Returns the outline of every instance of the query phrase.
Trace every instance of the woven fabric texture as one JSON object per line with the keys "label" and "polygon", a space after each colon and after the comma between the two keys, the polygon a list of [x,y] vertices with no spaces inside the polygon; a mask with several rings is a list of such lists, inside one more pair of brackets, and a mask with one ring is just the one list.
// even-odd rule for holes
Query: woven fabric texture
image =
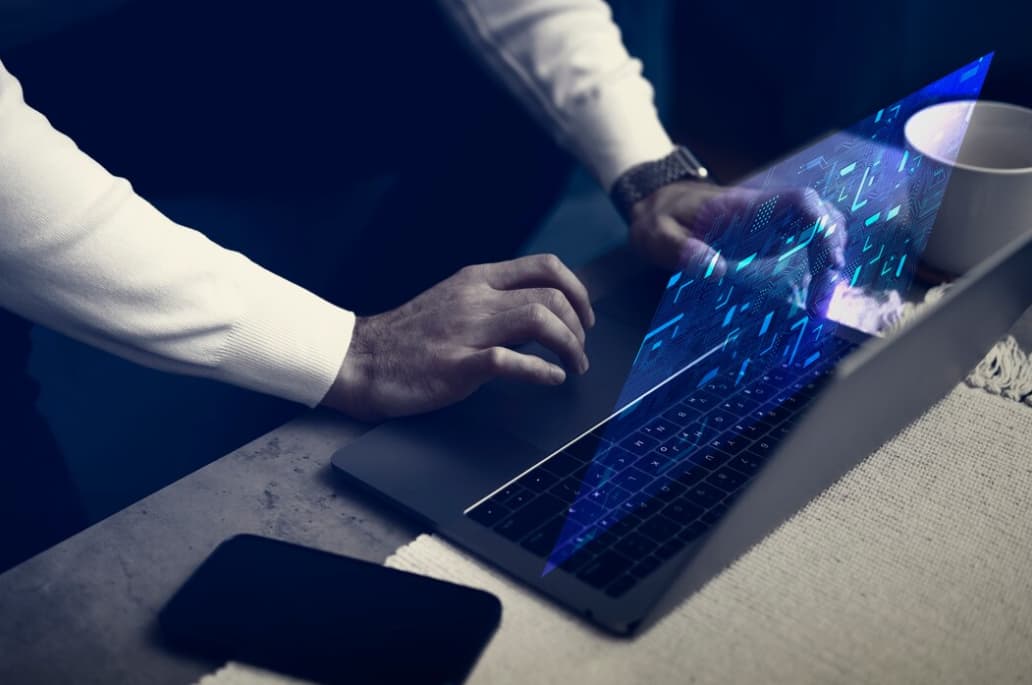
{"label": "woven fabric texture", "polygon": [[611,683],[810,682],[935,683],[1032,682],[1032,414],[1026,405],[960,385],[947,397],[656,626],[632,641],[609,637],[435,537],[425,534],[387,560],[390,566],[486,589],[500,597],[504,607],[502,625],[470,677],[469,683]]}

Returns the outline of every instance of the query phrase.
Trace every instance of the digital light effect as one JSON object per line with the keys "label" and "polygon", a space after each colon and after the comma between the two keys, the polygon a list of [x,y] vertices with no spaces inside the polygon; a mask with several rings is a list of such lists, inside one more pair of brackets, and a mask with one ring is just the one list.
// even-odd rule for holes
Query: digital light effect
{"label": "digital light effect", "polygon": [[[671,275],[616,405],[621,411],[589,438],[595,452],[543,572],[547,573],[599,542],[627,534],[628,520],[659,499],[666,475],[685,473],[684,459],[721,440],[732,440],[765,410],[778,411],[779,395],[733,426],[709,424],[729,420],[724,412],[709,412],[686,429],[656,417],[665,407],[698,388],[706,390],[711,400],[753,386],[767,374],[793,373],[804,379],[836,363],[835,351],[844,347],[834,333],[840,324],[875,335],[894,320],[911,286],[912,270],[927,240],[949,178],[949,168],[905,148],[903,125],[914,112],[942,101],[977,98],[990,63],[991,53],[843,130],[743,181],[706,221],[715,255],[707,262]],[[789,210],[800,200],[799,188],[815,191],[829,211],[804,221]],[[731,504],[731,498],[700,501],[710,526]],[[832,273],[824,245],[840,244],[845,265]],[[805,304],[822,287],[821,316]],[[717,258],[724,258],[729,268],[715,274]]]}

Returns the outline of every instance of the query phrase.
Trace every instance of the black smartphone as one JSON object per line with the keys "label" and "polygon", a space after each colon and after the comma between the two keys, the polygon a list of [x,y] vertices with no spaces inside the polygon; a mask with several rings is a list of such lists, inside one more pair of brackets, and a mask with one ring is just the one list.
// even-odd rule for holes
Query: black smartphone
{"label": "black smartphone", "polygon": [[462,683],[499,623],[502,605],[493,594],[289,543],[251,535],[239,535],[220,544],[158,614],[160,629],[171,647],[214,661],[236,660],[301,678],[328,683]]}

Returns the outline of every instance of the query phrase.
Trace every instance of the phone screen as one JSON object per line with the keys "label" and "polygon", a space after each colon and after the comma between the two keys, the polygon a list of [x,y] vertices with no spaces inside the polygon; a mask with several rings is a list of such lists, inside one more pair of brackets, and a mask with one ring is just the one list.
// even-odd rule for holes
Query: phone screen
{"label": "phone screen", "polygon": [[243,534],[222,543],[165,606],[158,619],[164,636],[174,648],[218,662],[236,660],[304,679],[333,683],[458,683],[464,680],[501,619],[501,603],[489,593],[279,541]]}

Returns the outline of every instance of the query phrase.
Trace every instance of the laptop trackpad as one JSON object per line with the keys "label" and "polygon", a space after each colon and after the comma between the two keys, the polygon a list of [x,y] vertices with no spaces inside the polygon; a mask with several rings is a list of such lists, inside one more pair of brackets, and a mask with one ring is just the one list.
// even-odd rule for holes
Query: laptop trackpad
{"label": "laptop trackpad", "polygon": [[[570,373],[563,385],[552,387],[505,381],[495,381],[486,385],[456,409],[468,420],[481,422],[498,427],[533,445],[548,451],[556,449],[612,414],[641,339],[639,331],[612,317],[599,314],[596,325],[587,336],[587,351],[591,364],[589,371],[582,376]],[[554,355],[535,344],[520,349],[555,360]]]}

